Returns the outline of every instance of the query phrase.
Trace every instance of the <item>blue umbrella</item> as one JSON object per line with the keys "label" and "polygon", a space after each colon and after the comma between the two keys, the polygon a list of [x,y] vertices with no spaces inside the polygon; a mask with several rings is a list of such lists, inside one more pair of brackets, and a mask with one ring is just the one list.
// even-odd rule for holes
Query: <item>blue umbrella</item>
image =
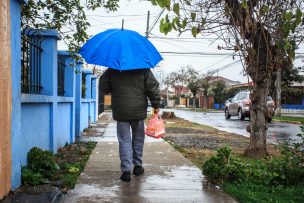
{"label": "blue umbrella", "polygon": [[103,66],[114,69],[121,70],[130,70],[135,69],[154,68],[158,62],[162,60],[161,56],[157,50],[150,41],[136,32],[131,30],[121,29],[109,29],[94,36],[85,43],[79,52],[88,64],[93,64]]}

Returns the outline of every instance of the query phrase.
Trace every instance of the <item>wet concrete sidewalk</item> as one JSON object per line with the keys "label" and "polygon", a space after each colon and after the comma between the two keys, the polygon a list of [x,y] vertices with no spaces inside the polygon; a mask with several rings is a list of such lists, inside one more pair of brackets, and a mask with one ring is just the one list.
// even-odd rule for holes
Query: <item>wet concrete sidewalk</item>
{"label": "wet concrete sidewalk", "polygon": [[69,191],[68,195],[63,202],[68,203],[84,203],[107,202],[136,203],[140,203],[149,202],[154,203],[185,202],[237,202],[230,197],[211,184],[207,182],[199,169],[164,141],[146,137],[143,161],[145,169],[145,174],[139,177],[133,176],[130,183],[126,183],[119,180],[120,174],[120,164],[118,152],[118,144],[116,136],[116,122],[111,121],[107,127],[103,136],[104,137],[94,138],[98,143],[90,158],[84,171],[80,176],[77,184],[74,190]]}

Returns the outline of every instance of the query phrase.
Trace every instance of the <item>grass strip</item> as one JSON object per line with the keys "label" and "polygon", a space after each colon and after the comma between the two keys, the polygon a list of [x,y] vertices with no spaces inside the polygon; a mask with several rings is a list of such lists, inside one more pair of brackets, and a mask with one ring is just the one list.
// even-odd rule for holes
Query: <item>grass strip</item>
{"label": "grass strip", "polygon": [[283,116],[281,117],[273,117],[273,120],[277,121],[292,122],[300,123],[304,124],[304,117],[293,117]]}

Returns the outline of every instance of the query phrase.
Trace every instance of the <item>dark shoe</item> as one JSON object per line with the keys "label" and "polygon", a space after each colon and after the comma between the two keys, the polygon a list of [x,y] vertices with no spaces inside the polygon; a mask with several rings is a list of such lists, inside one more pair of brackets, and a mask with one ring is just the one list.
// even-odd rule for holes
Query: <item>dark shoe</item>
{"label": "dark shoe", "polygon": [[122,181],[126,182],[130,182],[131,178],[131,173],[129,172],[123,172],[120,178]]}
{"label": "dark shoe", "polygon": [[133,174],[137,176],[142,175],[144,172],[145,171],[143,167],[141,166],[135,166],[133,170]]}

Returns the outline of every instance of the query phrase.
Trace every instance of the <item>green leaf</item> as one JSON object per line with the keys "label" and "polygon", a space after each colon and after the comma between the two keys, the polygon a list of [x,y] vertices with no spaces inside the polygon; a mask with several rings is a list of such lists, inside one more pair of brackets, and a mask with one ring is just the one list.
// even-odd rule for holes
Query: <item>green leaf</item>
{"label": "green leaf", "polygon": [[191,4],[190,0],[185,0],[186,5],[191,6]]}
{"label": "green leaf", "polygon": [[179,27],[181,27],[180,20],[180,18],[178,17],[174,18],[176,19],[176,25]]}
{"label": "green leaf", "polygon": [[298,8],[296,12],[296,21],[295,22],[297,26],[301,24],[302,20],[302,15],[303,15],[302,11]]}
{"label": "green leaf", "polygon": [[263,5],[260,10],[261,15],[264,15],[268,13],[269,11],[269,7],[265,5]]}
{"label": "green leaf", "polygon": [[287,14],[286,12],[284,16],[287,21],[290,21],[291,20],[293,16],[292,12],[287,12]]}
{"label": "green leaf", "polygon": [[185,29],[185,28],[187,24],[187,18],[185,18],[182,23],[181,28],[184,29]]}
{"label": "green leaf", "polygon": [[243,8],[245,8],[246,10],[247,6],[247,0],[242,0],[242,4],[241,4]]}
{"label": "green leaf", "polygon": [[169,10],[170,12],[171,0],[164,0],[167,2],[165,2],[167,10]]}
{"label": "green leaf", "polygon": [[76,167],[73,166],[69,168],[68,171],[70,173],[78,173],[79,171],[80,170]]}
{"label": "green leaf", "polygon": [[164,8],[166,5],[166,0],[156,0],[157,4],[162,8]]}
{"label": "green leaf", "polygon": [[160,32],[163,33],[164,33],[164,27],[165,27],[164,23],[164,19],[162,18],[160,22]]}
{"label": "green leaf", "polygon": [[171,23],[168,23],[168,32],[171,32],[173,28]]}
{"label": "green leaf", "polygon": [[157,1],[155,0],[151,0],[152,5],[156,6],[157,5]]}
{"label": "green leaf", "polygon": [[178,30],[177,29],[176,25],[177,26],[179,27],[179,24],[178,26],[179,22],[178,17],[177,17],[173,19],[172,22],[172,26],[174,30]]}
{"label": "green leaf", "polygon": [[179,14],[180,10],[180,7],[178,3],[175,3],[173,7],[173,10],[175,14],[179,15],[180,13]]}
{"label": "green leaf", "polygon": [[191,31],[192,31],[192,35],[195,37],[196,37],[198,33],[197,32],[197,28],[195,27],[193,27]]}
{"label": "green leaf", "polygon": [[301,10],[298,8],[297,9],[296,14],[296,18],[301,18],[303,14]]}
{"label": "green leaf", "polygon": [[192,22],[195,21],[196,17],[196,13],[192,12],[191,15]]}

